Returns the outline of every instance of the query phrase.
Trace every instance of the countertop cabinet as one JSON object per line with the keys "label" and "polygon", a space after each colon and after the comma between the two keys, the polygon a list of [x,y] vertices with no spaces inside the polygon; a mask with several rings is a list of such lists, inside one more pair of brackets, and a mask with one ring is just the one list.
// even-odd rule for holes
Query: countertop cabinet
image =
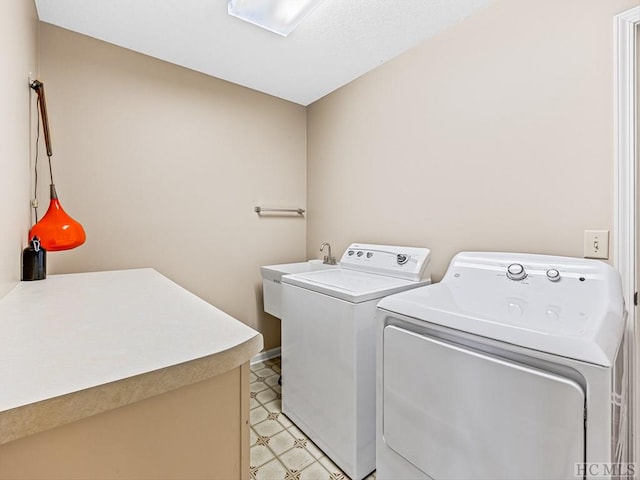
{"label": "countertop cabinet", "polygon": [[249,447],[248,430],[249,374],[248,361],[262,349],[262,335],[212,306],[150,269],[51,276],[40,282],[22,282],[0,302],[0,479],[183,479],[248,478]]}

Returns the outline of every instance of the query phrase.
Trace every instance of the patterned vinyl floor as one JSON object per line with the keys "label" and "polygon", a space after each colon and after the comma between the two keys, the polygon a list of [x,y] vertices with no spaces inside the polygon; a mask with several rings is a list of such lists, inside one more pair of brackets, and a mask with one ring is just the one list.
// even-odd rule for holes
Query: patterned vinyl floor
{"label": "patterned vinyl floor", "polygon": [[[251,480],[348,480],[347,476],[281,412],[281,392],[278,380],[280,373],[280,357],[251,365],[250,434],[250,470]],[[374,472],[365,480],[375,480]]]}

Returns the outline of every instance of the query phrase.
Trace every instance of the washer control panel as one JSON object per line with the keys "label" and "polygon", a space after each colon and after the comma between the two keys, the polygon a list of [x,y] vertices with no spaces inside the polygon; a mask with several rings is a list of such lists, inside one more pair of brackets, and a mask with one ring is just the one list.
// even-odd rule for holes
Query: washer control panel
{"label": "washer control panel", "polygon": [[344,268],[362,271],[417,281],[425,278],[425,271],[430,259],[430,251],[426,248],[396,246],[363,244],[352,244],[345,252],[340,262],[340,266]]}
{"label": "washer control panel", "polygon": [[[396,257],[396,261],[398,265],[404,265],[408,262],[412,255],[405,253],[399,253],[395,255]],[[354,250],[350,249],[345,254],[349,257],[355,256],[357,257],[361,257],[365,254],[365,250]],[[376,252],[368,250],[366,253],[366,259],[372,259]],[[389,252],[377,252],[380,254],[386,254]]]}

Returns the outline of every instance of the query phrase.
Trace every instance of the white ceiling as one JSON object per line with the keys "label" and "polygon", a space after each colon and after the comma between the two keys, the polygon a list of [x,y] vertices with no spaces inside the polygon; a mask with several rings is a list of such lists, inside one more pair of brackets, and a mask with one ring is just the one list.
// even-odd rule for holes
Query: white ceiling
{"label": "white ceiling", "polygon": [[492,0],[325,0],[286,38],[227,15],[227,0],[35,0],[40,20],[222,79],[306,106],[468,16]]}

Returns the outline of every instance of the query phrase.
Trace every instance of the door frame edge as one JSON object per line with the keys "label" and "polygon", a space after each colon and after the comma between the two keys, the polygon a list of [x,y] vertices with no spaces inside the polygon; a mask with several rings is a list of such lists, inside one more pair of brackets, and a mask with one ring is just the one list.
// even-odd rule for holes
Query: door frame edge
{"label": "door frame edge", "polygon": [[614,195],[614,242],[613,249],[614,265],[621,274],[624,298],[629,310],[626,334],[627,338],[629,393],[628,423],[629,439],[629,461],[633,462],[640,458],[640,442],[634,441],[640,434],[640,406],[636,400],[638,396],[638,389],[633,380],[635,373],[640,371],[640,356],[638,351],[640,331],[636,327],[634,303],[634,295],[637,290],[636,279],[636,250],[637,240],[636,203],[638,195],[636,173],[638,167],[636,163],[637,145],[636,77],[639,66],[636,56],[637,31],[640,24],[640,6],[626,11],[614,17],[614,106],[615,156]]}

